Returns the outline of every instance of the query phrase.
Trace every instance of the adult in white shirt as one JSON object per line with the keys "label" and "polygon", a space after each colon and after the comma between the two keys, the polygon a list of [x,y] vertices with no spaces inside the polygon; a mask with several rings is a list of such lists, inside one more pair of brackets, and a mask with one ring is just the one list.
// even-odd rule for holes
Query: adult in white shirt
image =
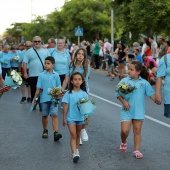
{"label": "adult in white shirt", "polygon": [[[107,38],[105,38],[104,41],[104,46],[103,50],[104,54],[104,60],[107,58],[106,53],[106,51],[112,52],[111,51],[113,47],[114,46],[110,43],[109,43]],[[104,70],[108,70],[108,62],[106,62],[106,69]]]}
{"label": "adult in white shirt", "polygon": [[146,38],[142,38],[142,42],[143,44],[141,53],[141,57],[145,52],[145,50],[147,46],[146,43]]}
{"label": "adult in white shirt", "polygon": [[151,36],[149,37],[149,41],[151,44],[151,55],[154,60],[156,60],[157,52],[157,44],[154,40],[153,36]]}

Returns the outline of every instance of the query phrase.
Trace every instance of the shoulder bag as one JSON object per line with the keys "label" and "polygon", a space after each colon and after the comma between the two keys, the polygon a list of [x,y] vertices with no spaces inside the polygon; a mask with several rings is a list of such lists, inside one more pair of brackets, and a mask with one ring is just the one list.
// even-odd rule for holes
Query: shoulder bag
{"label": "shoulder bag", "polygon": [[35,49],[36,48],[33,48],[37,55],[42,65],[43,69],[44,71],[45,69],[43,63],[38,53]]}

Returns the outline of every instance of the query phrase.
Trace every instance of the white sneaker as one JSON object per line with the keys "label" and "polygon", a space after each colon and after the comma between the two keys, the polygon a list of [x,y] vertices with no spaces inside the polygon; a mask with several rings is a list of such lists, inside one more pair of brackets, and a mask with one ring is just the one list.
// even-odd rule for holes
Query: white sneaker
{"label": "white sneaker", "polygon": [[80,136],[80,143],[78,144],[82,145],[82,143],[83,145],[82,140]]}
{"label": "white sneaker", "polygon": [[83,141],[88,141],[88,137],[87,133],[85,129],[82,129],[81,132],[81,137]]}
{"label": "white sneaker", "polygon": [[76,152],[79,156],[80,158],[79,150],[77,148]]}
{"label": "white sneaker", "polygon": [[76,149],[76,152],[73,153],[73,162],[76,163],[78,162],[79,158],[80,158],[79,153],[78,154]]}

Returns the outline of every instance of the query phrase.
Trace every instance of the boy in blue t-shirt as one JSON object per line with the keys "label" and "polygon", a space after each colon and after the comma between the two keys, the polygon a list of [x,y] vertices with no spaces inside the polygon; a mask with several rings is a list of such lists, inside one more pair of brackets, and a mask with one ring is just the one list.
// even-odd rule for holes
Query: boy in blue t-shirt
{"label": "boy in blue t-shirt", "polygon": [[114,73],[114,66],[112,58],[110,55],[110,52],[107,50],[106,49],[105,55],[105,59],[101,61],[106,62],[107,60],[108,64],[108,71],[111,78],[111,80],[113,80],[115,76],[114,77],[113,71]]}
{"label": "boy in blue t-shirt", "polygon": [[[57,73],[54,71],[53,70],[55,64],[55,60],[53,57],[49,56],[50,57],[45,58],[45,63],[44,65],[45,69],[46,70],[39,74],[37,85],[37,88],[34,99],[35,99],[38,94],[39,94],[40,90],[42,90],[42,92],[40,96],[40,102],[42,106],[42,121],[44,132],[43,130],[42,138],[48,138],[48,126],[47,128],[48,122],[48,115],[50,115],[52,119],[52,124],[54,132],[54,141],[58,141],[63,136],[59,133],[58,132],[58,117],[57,119],[58,111],[58,106],[59,105],[55,106],[53,101],[52,100],[51,95],[49,95],[49,93],[53,88],[57,87],[61,87],[61,84],[60,79],[58,73]],[[33,105],[35,101],[36,100],[33,100]]]}
{"label": "boy in blue t-shirt", "polygon": [[135,49],[134,51],[135,55],[135,60],[139,60],[143,65],[143,59],[139,52],[139,49]]}

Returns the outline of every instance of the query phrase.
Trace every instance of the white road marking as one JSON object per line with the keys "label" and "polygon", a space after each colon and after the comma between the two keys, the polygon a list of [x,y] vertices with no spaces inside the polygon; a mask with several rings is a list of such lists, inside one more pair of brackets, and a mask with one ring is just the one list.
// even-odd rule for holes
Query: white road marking
{"label": "white road marking", "polygon": [[[90,95],[94,97],[104,101],[113,105],[118,106],[116,107],[121,107],[121,105],[110,101],[106,99],[91,93],[89,93]],[[168,124],[164,122],[158,120],[149,116],[145,115],[146,118],[157,123],[167,127],[170,128],[170,124]]]}

